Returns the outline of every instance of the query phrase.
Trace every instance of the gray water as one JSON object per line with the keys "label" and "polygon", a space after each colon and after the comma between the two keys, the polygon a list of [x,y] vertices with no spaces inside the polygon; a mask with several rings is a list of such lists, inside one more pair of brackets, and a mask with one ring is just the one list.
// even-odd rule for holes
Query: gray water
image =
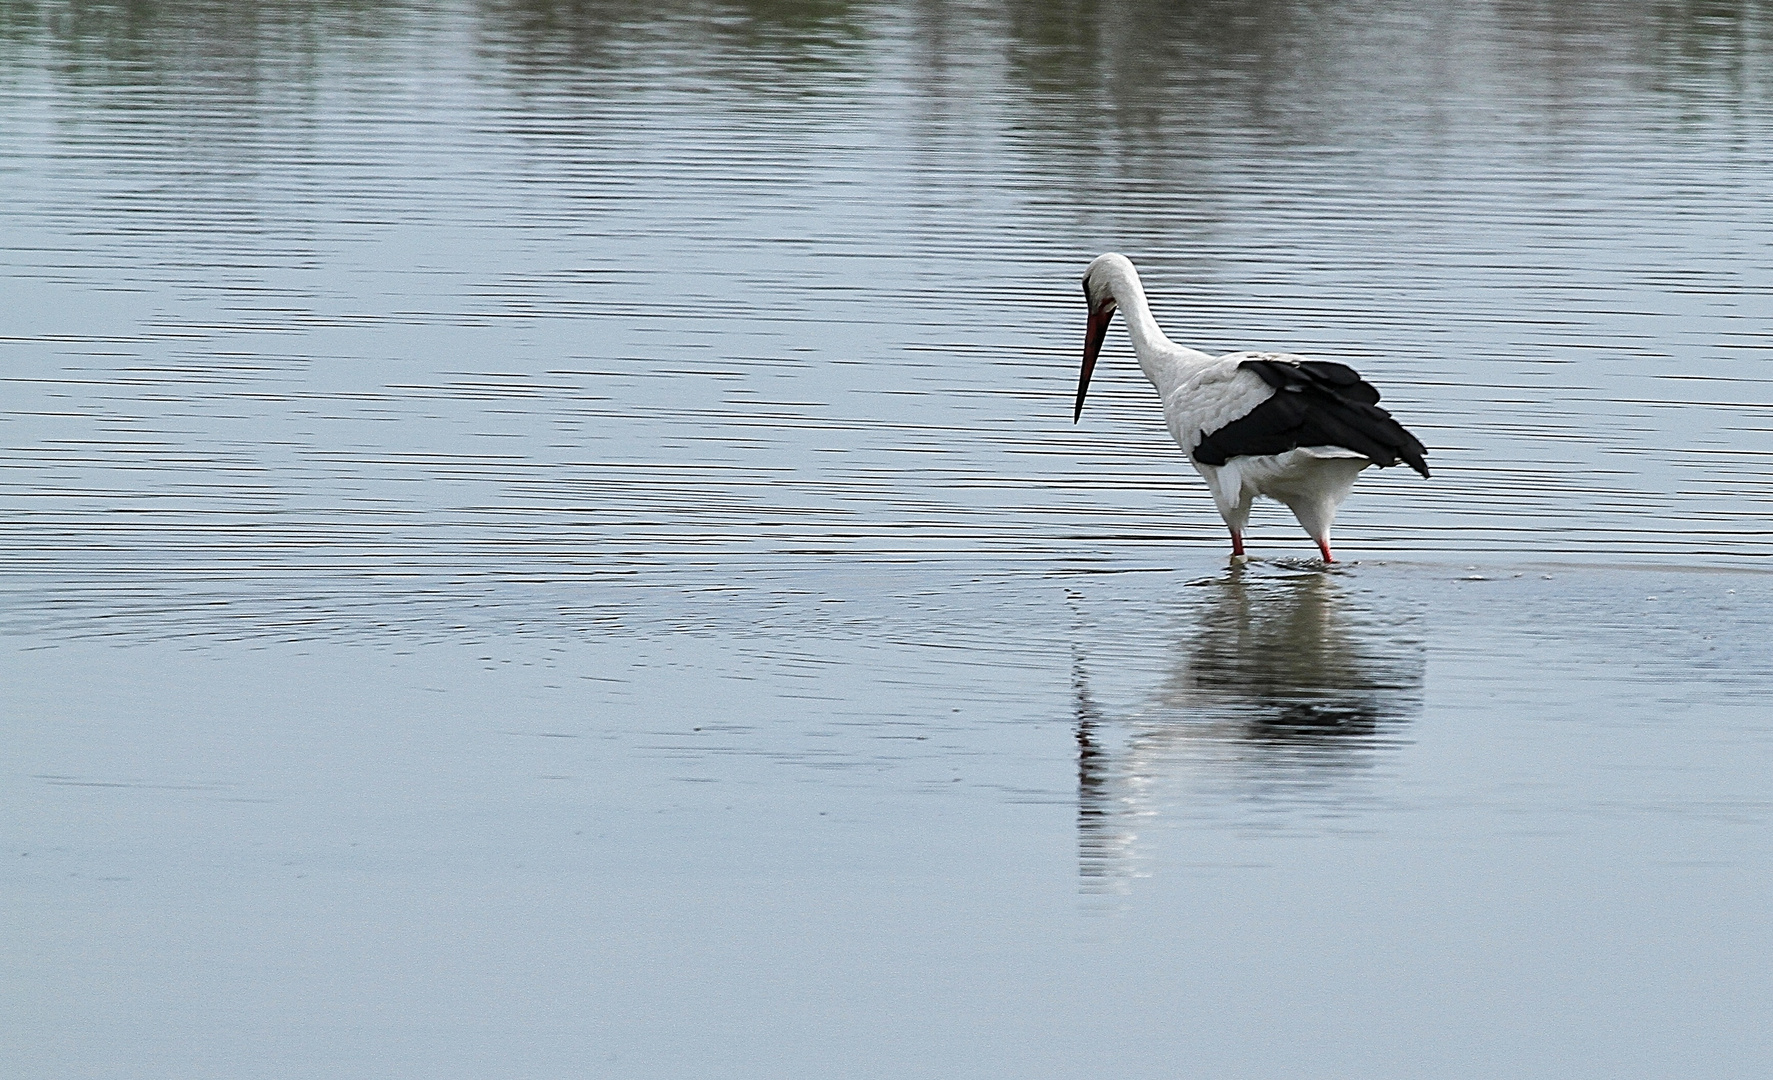
{"label": "gray water", "polygon": [[[1773,719],[1773,345],[1773,14],[1757,3],[943,3],[0,4],[0,620],[5,1056],[12,1076],[1760,1077],[1773,1067]],[[1104,249],[1134,257],[1170,336],[1209,351],[1268,347],[1355,364],[1428,447],[1435,476],[1369,471],[1337,522],[1342,565],[1327,571],[1284,509],[1259,509],[1242,569],[1116,329],[1080,424],[1071,424],[1085,264]]]}

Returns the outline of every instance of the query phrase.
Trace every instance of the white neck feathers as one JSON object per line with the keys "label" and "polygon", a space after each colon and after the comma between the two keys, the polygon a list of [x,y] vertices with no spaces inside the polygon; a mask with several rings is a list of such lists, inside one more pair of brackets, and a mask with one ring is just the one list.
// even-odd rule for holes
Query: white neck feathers
{"label": "white neck feathers", "polygon": [[1143,359],[1147,353],[1175,347],[1155,321],[1139,276],[1133,264],[1123,256],[1111,253],[1097,259],[1096,272],[1100,273],[1124,320],[1135,351]]}
{"label": "white neck feathers", "polygon": [[1122,314],[1132,346],[1147,377],[1164,397],[1184,380],[1186,370],[1212,358],[1207,354],[1177,345],[1168,338],[1158,325],[1152,313],[1138,273],[1130,260],[1116,253],[1107,253],[1095,260],[1089,271],[1090,279],[1099,281],[1114,298],[1117,308]]}

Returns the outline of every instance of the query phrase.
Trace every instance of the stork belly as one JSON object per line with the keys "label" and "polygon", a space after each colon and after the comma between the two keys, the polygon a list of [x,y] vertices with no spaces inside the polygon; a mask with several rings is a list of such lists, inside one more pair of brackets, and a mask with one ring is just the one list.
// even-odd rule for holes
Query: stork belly
{"label": "stork belly", "polygon": [[1370,459],[1340,447],[1303,447],[1275,455],[1233,457],[1220,467],[1196,464],[1222,508],[1245,507],[1259,494],[1287,505],[1311,535],[1325,534],[1359,473],[1372,464]]}

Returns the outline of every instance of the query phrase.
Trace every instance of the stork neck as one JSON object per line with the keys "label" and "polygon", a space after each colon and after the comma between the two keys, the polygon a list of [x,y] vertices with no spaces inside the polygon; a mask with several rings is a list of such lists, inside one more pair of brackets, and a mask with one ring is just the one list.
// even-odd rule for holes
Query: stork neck
{"label": "stork neck", "polygon": [[1148,367],[1151,359],[1169,350],[1173,345],[1158,325],[1147,303],[1142,289],[1136,281],[1133,286],[1134,294],[1127,302],[1116,299],[1123,316],[1131,344],[1143,367]]}
{"label": "stork neck", "polygon": [[1111,292],[1124,319],[1128,334],[1135,351],[1143,361],[1147,355],[1171,344],[1157,324],[1151,311],[1142,283],[1129,264],[1125,273],[1115,274],[1110,283]]}
{"label": "stork neck", "polygon": [[1152,313],[1144,290],[1135,270],[1127,263],[1124,271],[1111,278],[1110,289],[1123,316],[1130,341],[1144,373],[1161,395],[1167,397],[1186,377],[1186,369],[1192,362],[1207,359],[1205,354],[1178,346],[1160,329]]}

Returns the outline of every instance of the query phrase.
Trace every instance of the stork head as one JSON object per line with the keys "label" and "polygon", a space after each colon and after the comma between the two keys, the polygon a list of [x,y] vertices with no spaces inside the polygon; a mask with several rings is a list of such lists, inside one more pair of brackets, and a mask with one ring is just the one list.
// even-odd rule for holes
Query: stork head
{"label": "stork head", "polygon": [[1121,255],[1109,253],[1100,256],[1089,265],[1082,282],[1088,308],[1086,336],[1074,411],[1074,424],[1079,419],[1095,363],[1117,304],[1114,289],[1115,281],[1131,268],[1131,263]]}

